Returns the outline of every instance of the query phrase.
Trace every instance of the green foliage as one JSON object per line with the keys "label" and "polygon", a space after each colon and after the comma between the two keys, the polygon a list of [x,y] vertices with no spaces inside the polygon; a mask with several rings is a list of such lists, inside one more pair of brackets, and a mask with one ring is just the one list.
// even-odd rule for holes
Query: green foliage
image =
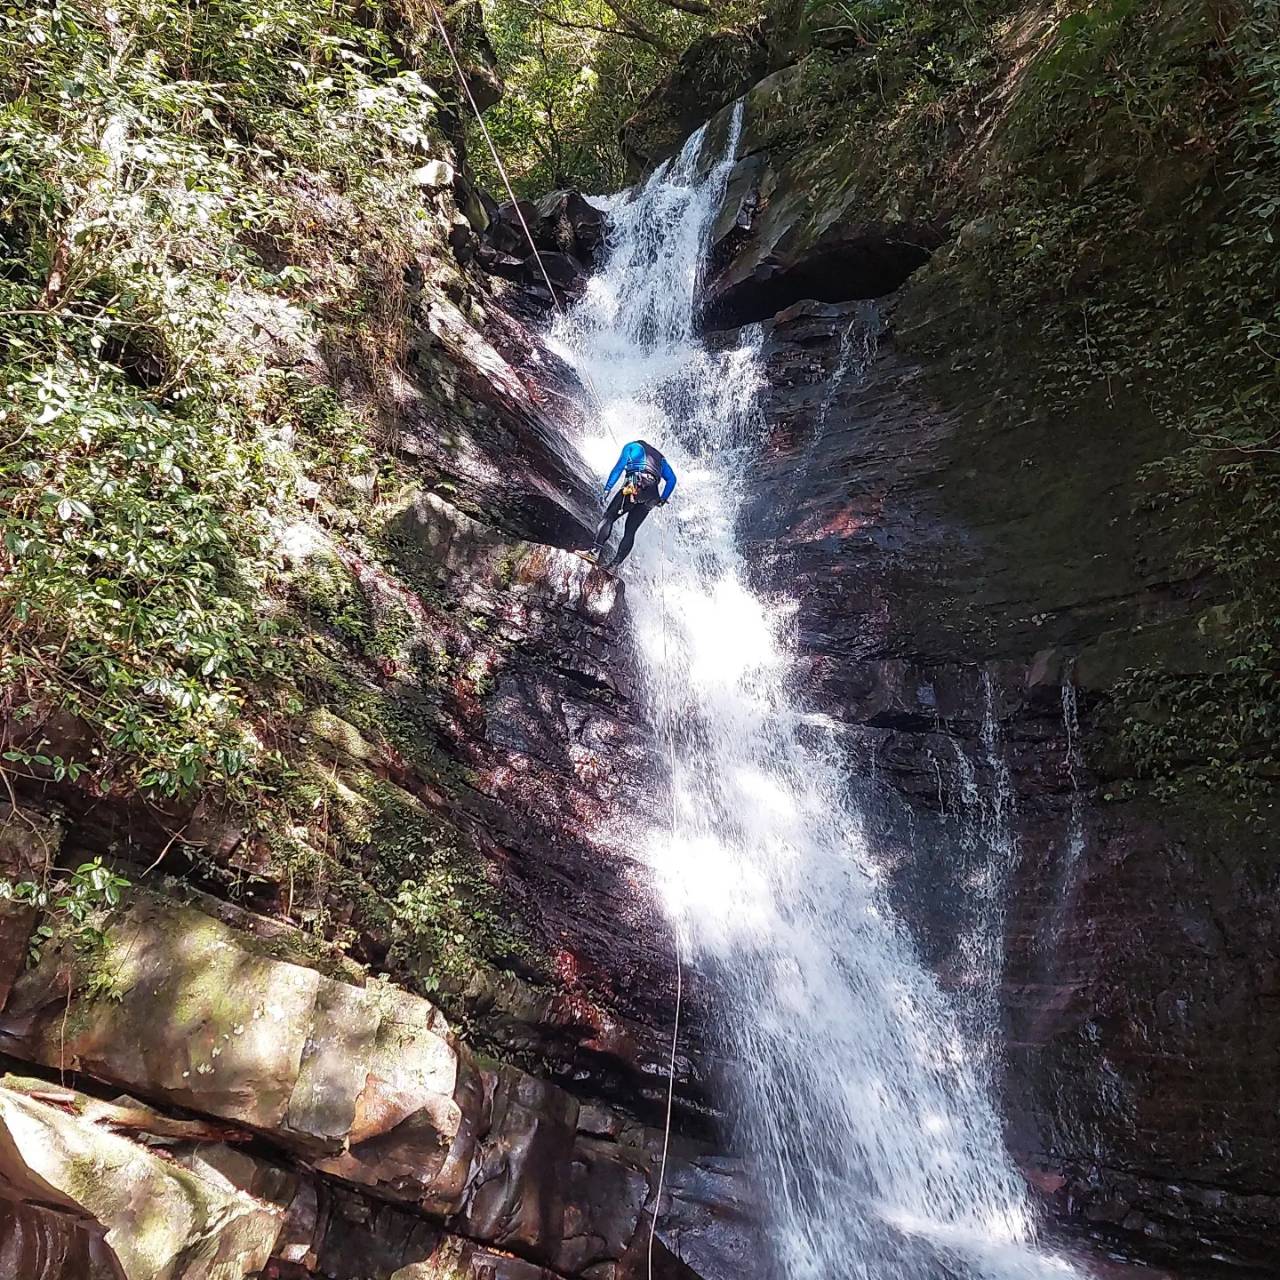
{"label": "green foliage", "polygon": [[[551,0],[542,9],[513,0],[485,0],[485,21],[507,89],[501,101],[486,112],[486,123],[519,194],[538,195],[567,185],[607,191],[622,185],[625,171],[616,133],[632,107],[665,74],[674,61],[671,50],[605,32],[616,20],[603,0],[573,3]],[[501,193],[502,184],[478,129],[470,141],[471,159],[491,190]],[[679,38],[671,28],[692,25],[674,13],[662,23],[665,36]],[[560,22],[582,24],[577,30],[562,26]]]}
{"label": "green foliage", "polygon": [[312,935],[337,937],[367,930],[391,936],[390,967],[415,974],[429,990],[465,979],[478,966],[519,962],[528,969],[534,957],[529,942],[505,903],[486,862],[454,826],[424,809],[407,793],[359,768],[334,768],[311,763],[301,767],[289,782],[289,799],[299,824],[274,832],[274,849],[288,867],[291,912]]}
{"label": "green foliage", "polygon": [[335,554],[312,555],[292,578],[291,586],[302,607],[319,621],[335,630],[341,637],[360,646],[367,642],[372,629],[370,606],[355,577]]}
{"label": "green foliage", "polygon": [[1037,63],[1037,74],[1042,81],[1060,81],[1072,87],[1082,86],[1092,91],[1107,59],[1117,48],[1126,32],[1126,26],[1140,0],[1107,0],[1069,12],[1058,25],[1053,45],[1048,54]]}
{"label": "green foliage", "polygon": [[816,44],[801,64],[802,93],[807,109],[776,121],[774,146],[801,147],[815,156],[814,165],[843,172],[848,168],[858,171],[868,205],[888,200],[905,209],[922,191],[931,194],[943,178],[955,132],[994,87],[1000,67],[999,42],[1003,21],[1016,6],[1011,0],[951,0],[923,5],[891,0],[848,0],[844,4],[811,6],[808,35]]}
{"label": "green foliage", "polygon": [[1161,669],[1132,671],[1117,691],[1131,713],[1124,719],[1123,738],[1126,753],[1139,778],[1150,780],[1155,798],[1168,801],[1198,787],[1226,793],[1256,824],[1270,826],[1269,806],[1280,771],[1280,688],[1275,669],[1274,634],[1260,641],[1256,650],[1240,652],[1240,635],[1234,636],[1236,651],[1227,672],[1189,677]]}
{"label": "green foliage", "polygon": [[[178,0],[128,0],[107,10],[72,1],[0,9],[0,374],[6,400],[0,419],[0,684],[17,717],[68,711],[91,731],[82,756],[48,766],[71,778],[88,769],[101,789],[122,785],[170,796],[203,784],[246,785],[272,761],[253,725],[271,705],[261,699],[286,667],[274,609],[265,608],[276,530],[306,469],[346,470],[368,459],[361,424],[295,375],[272,366],[269,328],[308,328],[317,302],[335,304],[360,293],[370,280],[324,252],[324,229],[312,208],[378,208],[385,236],[411,236],[421,205],[407,171],[431,146],[436,96],[419,72],[402,64],[388,35],[365,24],[359,6],[322,0],[219,0],[193,7]],[[42,769],[50,751],[24,743],[17,763]]]}
{"label": "green foliage", "polygon": [[512,926],[510,915],[500,909],[500,900],[478,861],[460,858],[456,850],[424,844],[420,851],[427,864],[411,878],[403,881],[395,898],[393,914],[395,939],[393,959],[418,975],[426,991],[432,992],[467,979],[479,966],[492,965],[507,967],[515,963],[528,970],[535,957],[527,938]]}
{"label": "green foliage", "polygon": [[81,953],[97,952],[105,947],[107,940],[103,922],[106,913],[119,904],[122,892],[130,886],[128,880],[117,875],[96,858],[46,884],[27,881],[15,883],[0,880],[0,898],[33,906],[43,914],[33,931],[29,944],[29,961],[36,964],[45,945],[54,940],[67,940]]}
{"label": "green foliage", "polygon": [[[535,196],[567,185],[590,191],[610,191],[625,185],[627,170],[619,139],[620,128],[643,98],[672,70],[682,52],[697,38],[712,31],[750,26],[767,6],[747,0],[706,6],[706,13],[694,13],[660,0],[630,0],[625,6],[602,0],[483,0],[485,21],[506,86],[504,98],[486,113],[485,120],[519,194]],[[502,189],[479,131],[470,140],[471,160],[493,191]]]}
{"label": "green foliage", "polygon": [[[95,726],[103,750],[136,760],[135,784],[169,794],[200,780],[233,778],[246,763],[246,747],[230,717],[240,709],[243,682],[263,674],[269,623],[260,622],[250,596],[254,572],[261,573],[265,520],[258,504],[264,492],[262,456],[251,457],[228,425],[202,416],[195,403],[175,413],[87,364],[53,351],[47,364],[28,346],[35,368],[11,370],[6,418],[27,455],[9,452],[0,463],[5,550],[11,558],[3,589],[13,643],[0,666],[0,679],[32,700],[55,702]],[[251,521],[231,529],[228,494],[239,496]],[[20,342],[9,349],[21,358]]]}
{"label": "green foliage", "polygon": [[[314,938],[349,944],[363,930],[403,937],[437,974],[520,947],[475,850],[367,768],[376,753],[439,782],[445,771],[434,722],[449,642],[425,627],[403,581],[377,564],[381,484],[403,482],[378,435],[410,332],[405,267],[447,274],[450,195],[415,183],[425,155],[452,155],[436,125],[437,96],[424,77],[440,68],[429,8],[416,0],[373,6],[339,0],[126,0],[108,8],[75,1],[0,8],[0,532],[0,716],[5,770],[38,779],[223,806],[288,896],[287,911]],[[70,928],[85,943],[121,884],[93,863],[50,887],[13,890],[50,911],[41,940]],[[299,713],[334,704],[369,740],[315,746]],[[250,872],[206,865],[231,893]],[[423,878],[402,929],[391,906]],[[298,561],[291,530],[318,548]]]}

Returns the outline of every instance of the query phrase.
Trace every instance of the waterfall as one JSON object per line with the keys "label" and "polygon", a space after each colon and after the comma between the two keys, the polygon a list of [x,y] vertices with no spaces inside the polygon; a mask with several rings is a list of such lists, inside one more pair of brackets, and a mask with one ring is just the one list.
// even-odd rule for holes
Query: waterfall
{"label": "waterfall", "polygon": [[1074,888],[1086,842],[1084,827],[1084,804],[1079,780],[1080,756],[1079,742],[1080,730],[1076,689],[1073,667],[1069,664],[1061,683],[1061,703],[1065,742],[1064,763],[1070,789],[1069,816],[1066,853],[1060,874],[1061,892],[1059,896],[1064,905]]}
{"label": "waterfall", "polygon": [[[688,959],[717,996],[717,1017],[734,1074],[729,1101],[743,1153],[757,1168],[779,1272],[787,1280],[1017,1280],[1074,1274],[1067,1264],[1035,1250],[1033,1210],[1005,1147],[980,1048],[965,1035],[965,1021],[921,962],[910,935],[894,915],[833,733],[805,708],[794,683],[790,630],[795,600],[758,590],[738,539],[738,516],[761,434],[759,331],[744,330],[733,345],[712,351],[697,337],[696,306],[707,236],[731,167],[740,120],[738,107],[722,158],[707,169],[699,133],[637,193],[611,199],[607,260],[552,338],[601,401],[583,454],[602,477],[626,441],[643,437],[667,453],[680,479],[674,501],[650,517],[624,570],[651,717],[669,766],[670,809],[647,849]],[[1007,821],[1007,796],[1000,796],[994,821]]]}

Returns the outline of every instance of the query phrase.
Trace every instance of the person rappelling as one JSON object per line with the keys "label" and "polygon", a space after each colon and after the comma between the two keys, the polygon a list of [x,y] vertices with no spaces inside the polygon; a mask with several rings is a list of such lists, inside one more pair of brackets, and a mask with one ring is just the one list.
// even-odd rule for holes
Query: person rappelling
{"label": "person rappelling", "polygon": [[[597,562],[606,568],[617,568],[631,552],[636,532],[654,507],[665,505],[676,487],[676,475],[664,456],[646,441],[634,441],[625,445],[602,490],[603,516],[596,533],[594,551]],[[611,561],[601,559],[615,522],[626,512],[623,537]],[[610,500],[609,494],[620,478],[624,481]]]}

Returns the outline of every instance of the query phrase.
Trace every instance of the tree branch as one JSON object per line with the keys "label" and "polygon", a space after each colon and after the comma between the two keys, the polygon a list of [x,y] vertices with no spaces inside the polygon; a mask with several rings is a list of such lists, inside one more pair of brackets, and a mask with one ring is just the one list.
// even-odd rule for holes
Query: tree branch
{"label": "tree branch", "polygon": [[715,11],[711,4],[705,3],[701,0],[660,0],[667,7],[700,17],[715,17]]}
{"label": "tree branch", "polygon": [[585,31],[630,39],[647,44],[665,53],[673,52],[669,46],[651,33],[619,15],[621,25],[611,27],[572,21],[555,16],[531,0],[518,0],[519,3],[545,21],[561,29],[573,31]]}
{"label": "tree branch", "polygon": [[634,38],[648,43],[669,55],[674,55],[675,50],[622,8],[618,0],[603,0],[606,5],[621,25],[620,30],[624,29],[632,34]]}

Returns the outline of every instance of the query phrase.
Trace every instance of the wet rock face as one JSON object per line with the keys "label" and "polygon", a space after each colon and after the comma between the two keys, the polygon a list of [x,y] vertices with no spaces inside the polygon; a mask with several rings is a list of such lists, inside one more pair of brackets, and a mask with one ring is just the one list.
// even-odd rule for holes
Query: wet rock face
{"label": "wet rock face", "polygon": [[[401,389],[396,446],[432,483],[444,482],[463,497],[460,506],[508,534],[568,548],[590,545],[594,512],[592,495],[566,437],[577,419],[571,375],[517,323],[495,309],[482,329],[448,298],[437,293],[423,300],[409,360],[412,377]],[[534,358],[540,365],[536,379],[524,364]]]}
{"label": "wet rock face", "polygon": [[789,66],[753,85],[738,108],[725,108],[708,122],[703,164],[724,151],[736,109],[740,126],[723,202],[713,228],[703,319],[707,328],[724,329],[765,320],[804,300],[835,303],[886,296],[902,285],[946,239],[947,218],[934,209],[908,200],[869,205],[862,185],[859,158],[812,148],[786,132],[805,109],[803,67]]}
{"label": "wet rock face", "polygon": [[[307,736],[327,778],[348,794],[392,796],[398,808],[472,852],[534,956],[494,956],[494,961],[555,988],[555,1000],[508,999],[499,1034],[539,1069],[621,1102],[655,1107],[673,986],[671,939],[614,811],[646,812],[651,761],[645,726],[634,715],[624,587],[561,548],[590,544],[597,512],[595,484],[570,444],[580,411],[576,383],[533,331],[494,302],[481,308],[425,284],[413,317],[416,347],[398,391],[401,411],[390,446],[413,464],[421,482],[384,506],[375,548],[346,539],[326,521],[301,522],[282,535],[281,559],[294,580],[322,575],[411,633],[392,653],[358,654],[343,674],[360,699],[379,698],[373,720],[333,697],[308,720]],[[162,814],[125,798],[89,796],[64,788],[71,847],[125,861],[131,875],[149,866],[179,828],[191,843],[172,846],[163,867],[270,917],[326,914],[356,934],[355,957],[383,967],[394,940],[385,911],[371,919],[346,882],[313,896],[213,797]],[[384,898],[395,896],[401,877],[376,847],[360,852],[354,875]],[[16,971],[31,913],[0,904],[0,956]],[[567,195],[549,206],[559,224],[569,219],[581,239],[596,211]],[[484,1045],[503,1053],[509,1048],[496,1033]],[[320,636],[327,659],[341,637]],[[705,1090],[688,1070],[690,1097]],[[12,740],[21,746],[30,725],[16,727]],[[0,823],[4,831],[24,831],[24,822]],[[41,879],[15,868],[11,879]]]}
{"label": "wet rock face", "polygon": [[522,200],[495,207],[474,254],[479,265],[492,274],[521,285],[521,306],[552,308],[553,303],[563,305],[580,296],[605,240],[606,217],[579,192],[566,190],[553,192],[538,201]]}
{"label": "wet rock face", "polygon": [[[1139,408],[1089,405],[1055,415],[1037,402],[1020,337],[961,295],[942,261],[876,309],[799,303],[766,324],[764,409],[770,433],[746,527],[763,582],[797,592],[800,672],[814,705],[837,721],[868,806],[901,909],[945,982],[976,1001],[988,999],[973,947],[1004,976],[990,996],[1005,1025],[1004,1086],[1012,1150],[1061,1220],[1138,1256],[1188,1267],[1266,1268],[1280,1218],[1274,1090],[1280,1059],[1270,1011],[1279,972],[1276,853],[1265,833],[1247,836],[1213,810],[1103,801],[1117,781],[1114,753],[1100,750],[1100,726],[1116,678],[1155,655],[1189,673],[1214,669],[1215,655],[1195,625],[1214,588],[1179,571],[1165,531],[1135,510],[1136,474],[1166,443]],[[999,906],[974,901],[975,874],[996,864],[1002,889]]]}
{"label": "wet rock face", "polygon": [[[648,873],[631,848],[629,824],[655,804],[649,783],[657,768],[644,720],[636,714],[623,585],[573,556],[532,544],[516,544],[433,495],[418,495],[403,508],[392,529],[415,576],[435,580],[468,618],[484,620],[482,651],[503,654],[488,665],[492,688],[449,704],[440,731],[452,754],[468,768],[468,784],[453,797],[447,809],[499,871],[506,892],[532,922],[565,995],[534,994],[498,974],[475,975],[461,996],[492,1042],[541,1062],[543,1069],[626,1104],[659,1107],[672,984],[670,931],[649,889]],[[681,1066],[681,1095],[695,1111],[704,1107],[709,1066],[695,1057]]]}

